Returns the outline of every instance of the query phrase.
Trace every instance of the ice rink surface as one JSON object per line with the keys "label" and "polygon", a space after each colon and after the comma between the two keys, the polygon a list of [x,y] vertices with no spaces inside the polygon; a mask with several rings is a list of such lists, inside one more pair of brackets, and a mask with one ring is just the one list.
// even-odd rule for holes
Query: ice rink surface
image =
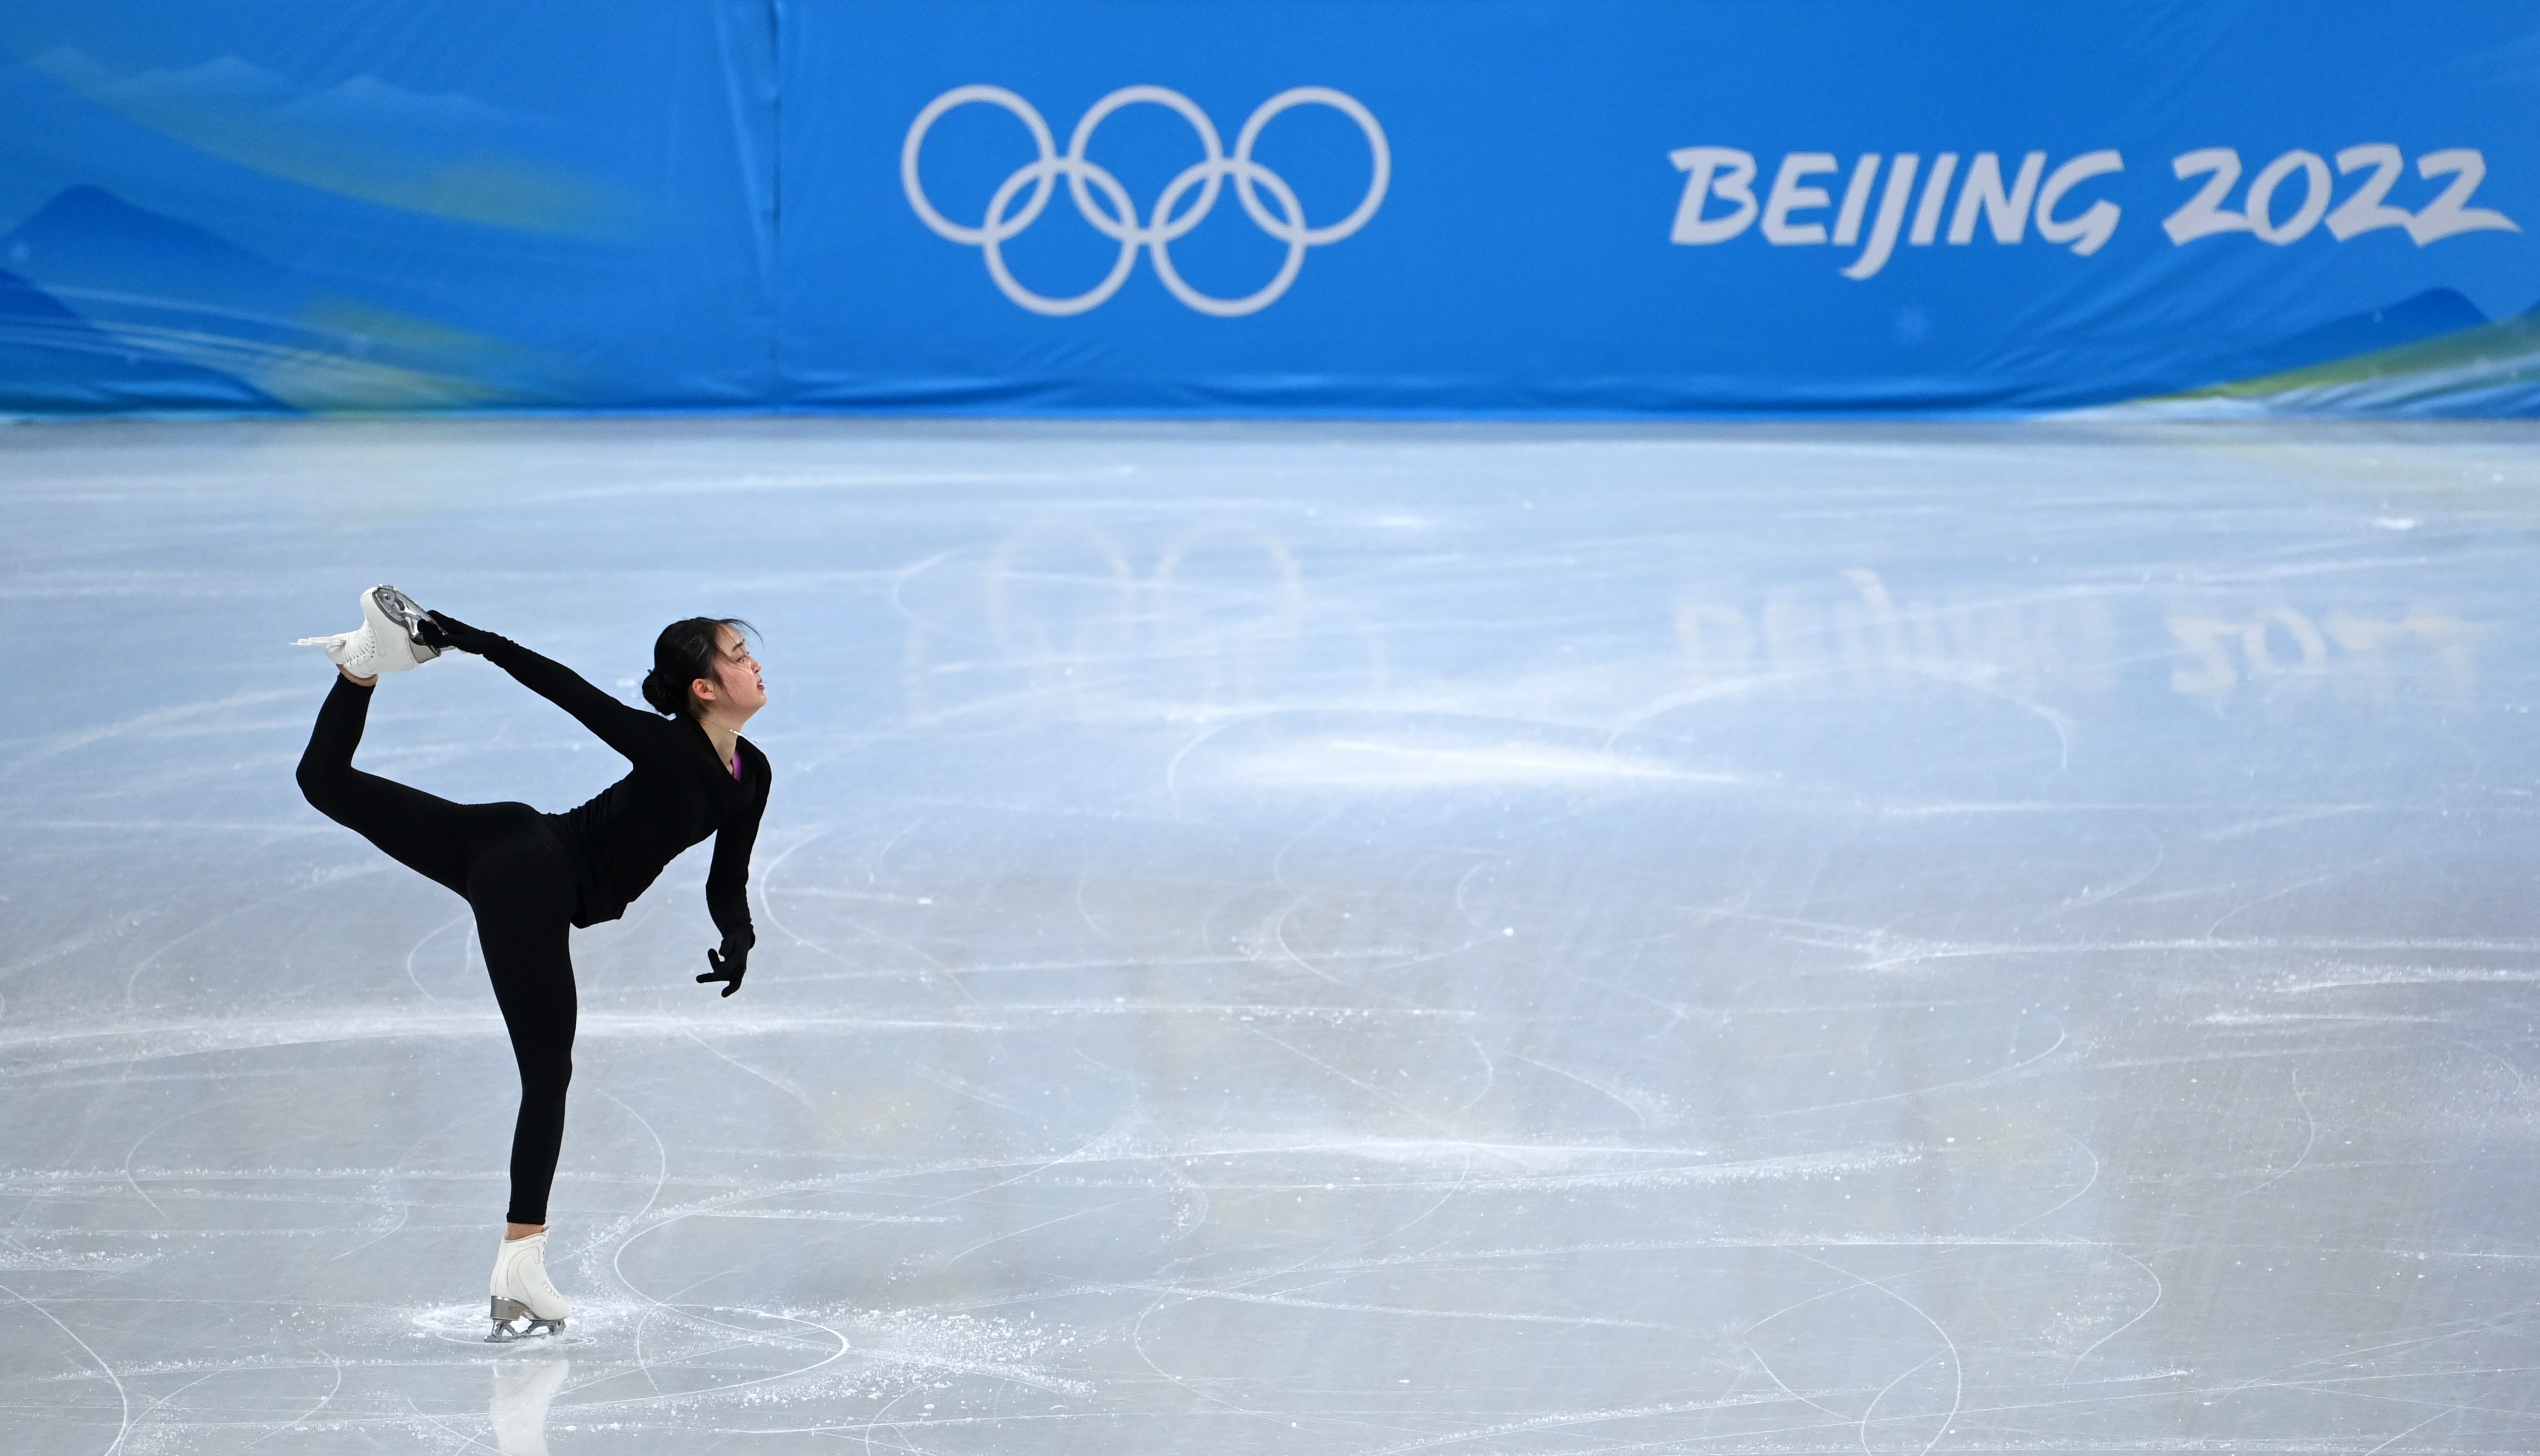
{"label": "ice rink surface", "polygon": [[[1316,1453],[2528,1452],[2540,1446],[2540,1047],[2539,763],[2540,428],[2520,426],[1446,427],[623,421],[40,426],[0,430],[1,658],[13,704],[0,782],[0,1446],[12,1452]],[[585,1020],[555,1213],[555,1276],[582,1308],[552,1343],[480,1344],[516,1081],[462,904],[307,808],[290,777],[329,670],[291,638],[351,627],[355,591],[379,580],[551,655],[630,698],[660,624],[698,611],[754,619],[773,702],[752,728],[777,776],[751,889],[762,940],[738,998],[692,984],[711,939],[696,850],[618,922],[575,936]],[[453,797],[571,806],[618,774],[614,755],[481,659],[449,659],[383,684],[361,765]]]}

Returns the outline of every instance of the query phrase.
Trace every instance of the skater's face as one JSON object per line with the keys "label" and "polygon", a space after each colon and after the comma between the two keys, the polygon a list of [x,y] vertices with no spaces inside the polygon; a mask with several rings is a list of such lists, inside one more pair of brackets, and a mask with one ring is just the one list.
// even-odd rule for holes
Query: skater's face
{"label": "skater's face", "polygon": [[699,678],[690,689],[702,707],[709,713],[720,711],[746,717],[765,705],[767,700],[761,668],[741,633],[728,626],[718,626],[713,680]]}

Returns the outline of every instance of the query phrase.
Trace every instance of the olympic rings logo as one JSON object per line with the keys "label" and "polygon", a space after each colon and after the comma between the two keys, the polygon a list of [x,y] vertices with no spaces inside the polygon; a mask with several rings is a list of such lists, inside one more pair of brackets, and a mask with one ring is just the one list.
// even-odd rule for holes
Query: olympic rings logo
{"label": "olympic rings logo", "polygon": [[[1175,298],[1198,312],[1229,318],[1256,312],[1281,297],[1297,278],[1307,248],[1341,241],[1361,229],[1379,207],[1389,180],[1390,159],[1386,138],[1373,114],[1358,100],[1326,87],[1299,87],[1277,94],[1250,113],[1229,156],[1211,119],[1190,99],[1164,87],[1143,85],[1121,88],[1101,98],[1079,121],[1062,156],[1042,115],[1016,93],[993,85],[966,85],[940,95],[919,113],[904,138],[901,177],[909,203],[929,229],[952,242],[981,248],[991,277],[1011,302],[1037,313],[1058,317],[1089,312],[1110,299],[1124,283],[1142,247],[1151,254],[1158,275]],[[1353,212],[1327,227],[1310,227],[1288,181],[1252,158],[1263,128],[1290,108],[1308,104],[1328,106],[1355,121],[1367,140],[1374,163],[1371,184]],[[1031,133],[1038,157],[1011,174],[996,188],[977,227],[947,220],[929,200],[919,176],[919,151],[929,130],[945,113],[971,103],[998,105],[1018,117]],[[1120,244],[1107,277],[1087,293],[1061,299],[1037,295],[1014,279],[1001,248],[1038,219],[1062,176],[1078,210],[1094,229]],[[1203,158],[1174,176],[1144,220],[1116,176],[1086,156],[1099,123],[1125,105],[1161,104],[1183,116],[1202,142]],[[1206,220],[1230,177],[1245,214],[1288,251],[1268,285],[1239,299],[1217,298],[1194,289],[1176,271],[1167,248]],[[1196,200],[1175,212],[1197,188]]]}

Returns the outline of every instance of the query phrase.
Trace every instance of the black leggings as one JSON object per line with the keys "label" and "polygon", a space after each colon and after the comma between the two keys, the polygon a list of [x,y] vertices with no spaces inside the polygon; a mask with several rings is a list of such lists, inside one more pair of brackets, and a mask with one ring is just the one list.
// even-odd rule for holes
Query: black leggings
{"label": "black leggings", "polygon": [[320,711],[296,776],[309,803],[405,866],[464,897],[473,912],[492,986],[510,1035],[523,1086],[512,1149],[509,1222],[542,1224],[561,1141],[578,1004],[568,945],[576,879],[566,851],[537,811],[523,803],[459,804],[351,768],[374,691],[339,676]]}

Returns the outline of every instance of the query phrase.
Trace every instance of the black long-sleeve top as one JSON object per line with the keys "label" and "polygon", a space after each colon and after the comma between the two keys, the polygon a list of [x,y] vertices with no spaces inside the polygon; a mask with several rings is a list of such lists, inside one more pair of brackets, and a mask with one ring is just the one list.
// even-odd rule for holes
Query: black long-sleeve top
{"label": "black long-sleeve top", "polygon": [[719,932],[746,946],[755,943],[746,895],[749,860],[772,780],[770,763],[746,738],[738,740],[741,776],[719,758],[703,728],[687,714],[668,720],[622,703],[562,665],[497,635],[487,634],[481,646],[469,645],[520,682],[563,709],[633,765],[631,772],[578,808],[546,817],[575,862],[577,881],[576,927],[616,920],[677,855],[712,834],[717,838],[706,886],[708,909]]}

